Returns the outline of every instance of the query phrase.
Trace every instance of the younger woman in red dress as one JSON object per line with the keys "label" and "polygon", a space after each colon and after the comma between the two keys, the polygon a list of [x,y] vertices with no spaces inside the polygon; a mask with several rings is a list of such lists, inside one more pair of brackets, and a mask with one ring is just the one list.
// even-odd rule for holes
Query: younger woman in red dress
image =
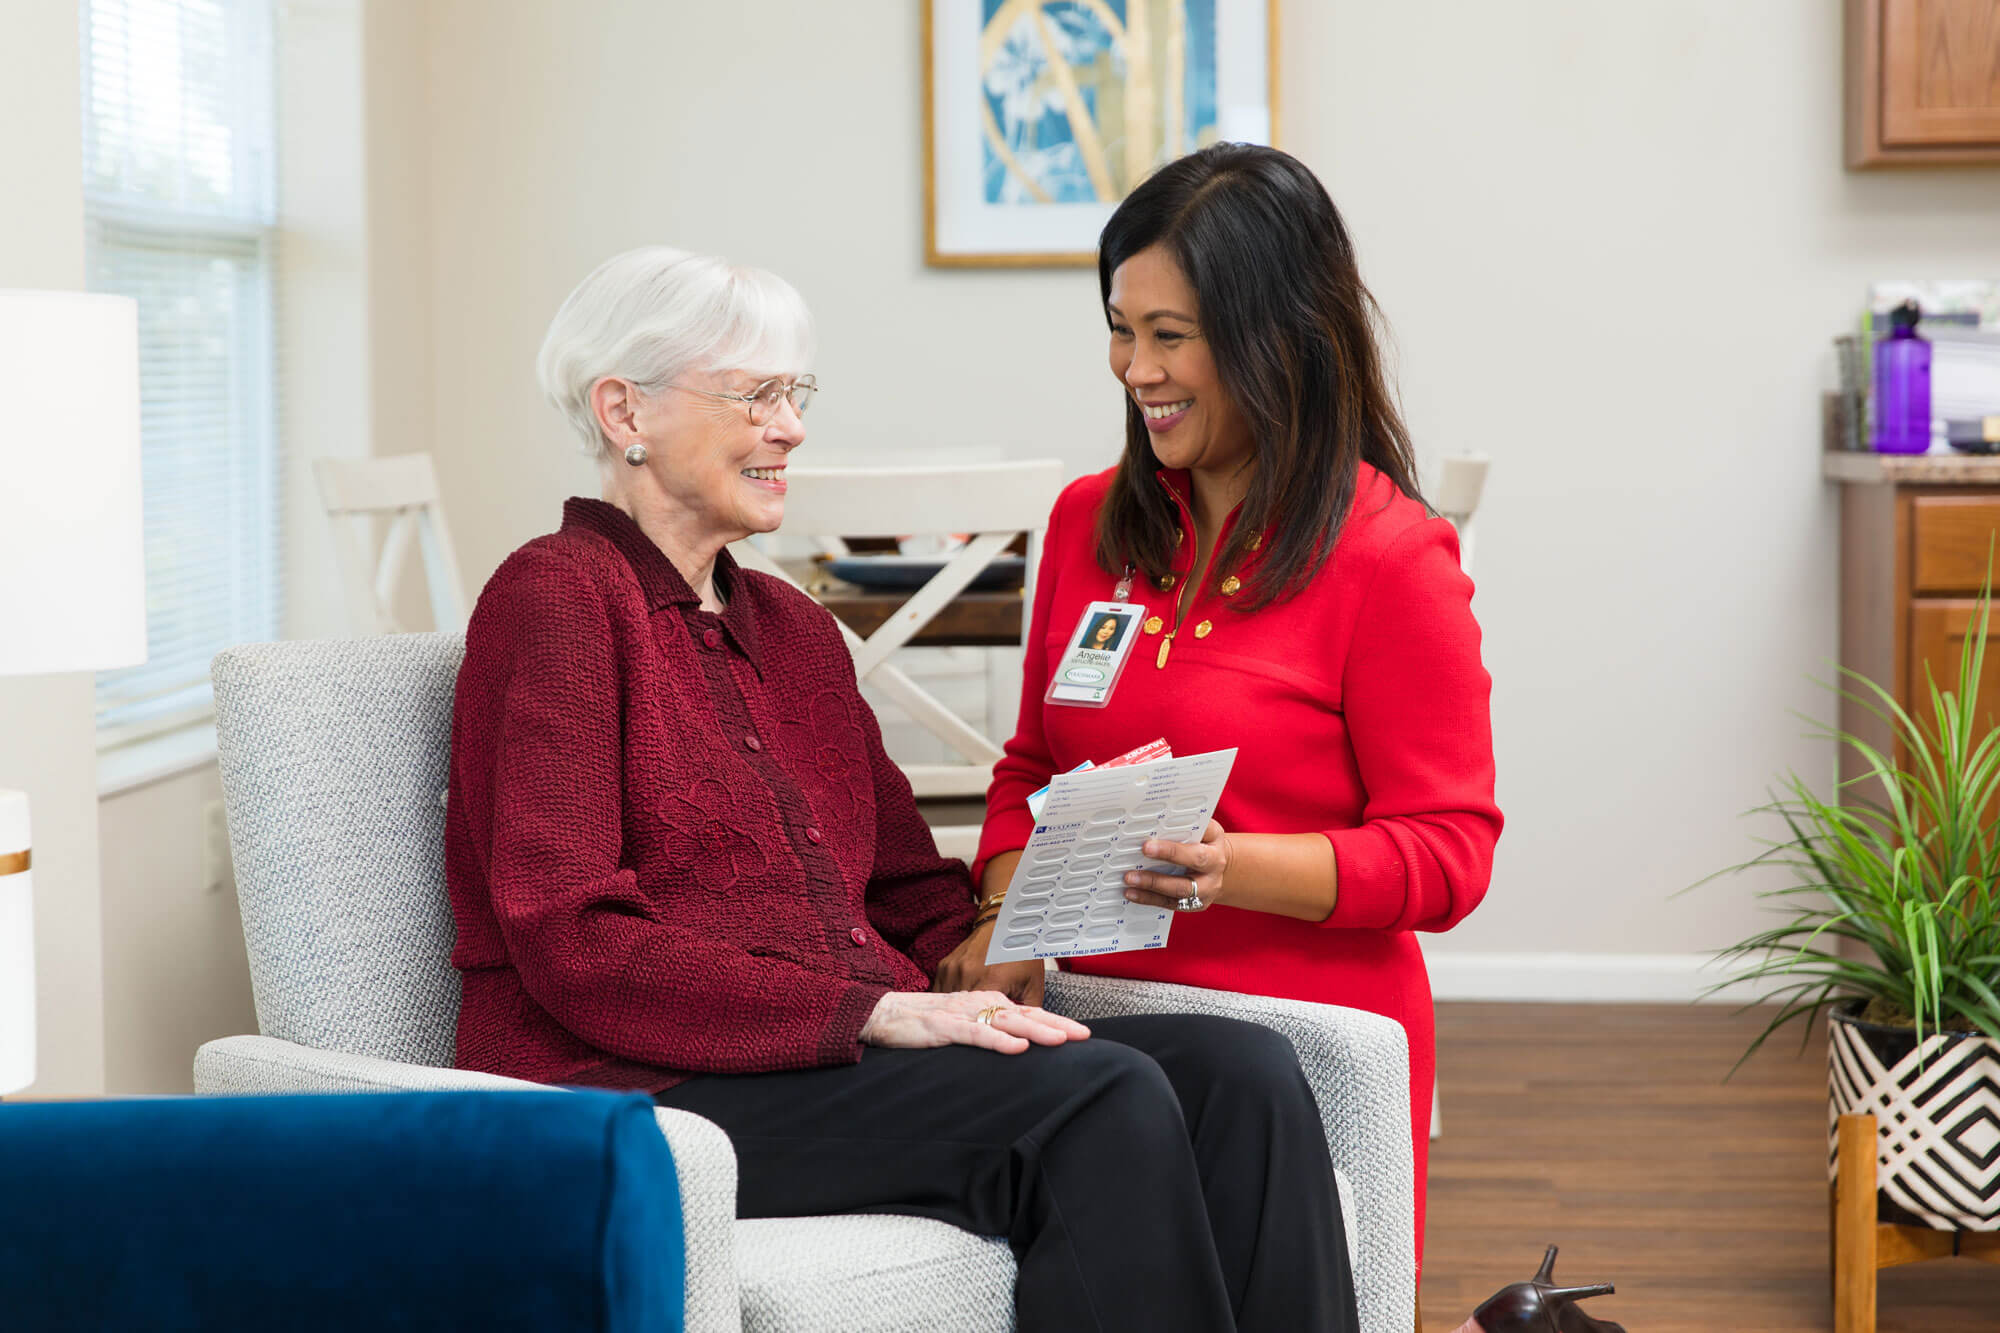
{"label": "younger woman in red dress", "polygon": [[[1101,236],[1099,267],[1112,370],[1125,400],[1127,445],[1118,466],[1070,485],[1051,514],[1034,602],[1018,728],[995,772],[975,875],[984,898],[1004,891],[1033,827],[1025,799],[1058,773],[1164,736],[1180,756],[1236,746],[1234,771],[1201,844],[1148,844],[1146,853],[1186,868],[1191,878],[1132,872],[1127,897],[1183,911],[1166,948],[1078,959],[1077,970],[1358,1007],[1399,1020],[1409,1037],[1418,1257],[1434,1058],[1432,994],[1413,931],[1447,931],[1481,902],[1502,820],[1494,802],[1488,678],[1452,526],[1430,513],[1417,491],[1410,440],[1384,380],[1367,295],[1341,218],[1317,179],[1295,159],[1270,148],[1225,143],[1167,165],[1122,203]],[[1128,666],[1103,708],[1044,702],[1049,669],[1092,602],[1113,600],[1123,577],[1146,610]],[[1039,963],[984,968],[990,924],[944,962],[939,985],[1004,989],[1032,1004],[1040,997]]]}

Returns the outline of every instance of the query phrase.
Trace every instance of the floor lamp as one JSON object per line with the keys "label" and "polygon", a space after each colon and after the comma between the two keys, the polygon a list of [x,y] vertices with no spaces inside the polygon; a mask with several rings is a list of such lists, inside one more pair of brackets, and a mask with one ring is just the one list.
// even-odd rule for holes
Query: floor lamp
{"label": "floor lamp", "polygon": [[[86,293],[0,289],[0,676],[95,671],[144,662],[146,641],[141,493],[137,311],[131,298]],[[27,793],[0,786],[0,1096],[21,1090],[35,1080],[36,1023],[31,844]]]}

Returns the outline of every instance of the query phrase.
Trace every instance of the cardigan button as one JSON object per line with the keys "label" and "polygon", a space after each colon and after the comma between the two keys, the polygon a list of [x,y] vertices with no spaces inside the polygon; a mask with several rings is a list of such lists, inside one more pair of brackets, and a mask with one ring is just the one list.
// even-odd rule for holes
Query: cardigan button
{"label": "cardigan button", "polygon": [[810,843],[817,845],[823,841],[823,832],[817,827],[807,827],[805,830],[805,836]]}
{"label": "cardigan button", "polygon": [[849,933],[853,944],[858,947],[864,946],[867,942],[867,932],[859,927],[854,927]]}
{"label": "cardigan button", "polygon": [[762,747],[759,738],[753,734],[747,734],[744,738],[744,744],[747,749],[753,752],[760,751]]}
{"label": "cardigan button", "polygon": [[722,640],[720,631],[713,628],[705,630],[702,637],[704,645],[708,648],[713,649],[720,647]]}

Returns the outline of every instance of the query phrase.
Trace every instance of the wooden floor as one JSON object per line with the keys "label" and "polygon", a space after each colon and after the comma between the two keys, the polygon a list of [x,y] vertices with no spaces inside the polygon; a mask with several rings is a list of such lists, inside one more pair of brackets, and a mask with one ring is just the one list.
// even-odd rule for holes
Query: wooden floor
{"label": "wooden floor", "polygon": [[[1833,1328],[1828,1283],[1825,1038],[1817,1033],[1803,1056],[1796,1037],[1775,1039],[1727,1085],[1720,1081],[1762,1022],[1718,1006],[1572,1006],[1440,1004],[1438,1054],[1445,1136],[1432,1144],[1423,1308],[1427,1333],[1448,1333],[1497,1288],[1530,1276],[1548,1242],[1562,1246],[1555,1274],[1568,1285],[1615,1281],[1619,1291],[1582,1307],[1635,1333],[1816,1333]],[[1880,1333],[1996,1333],[2000,1328],[2000,1267],[1949,1259],[1880,1274]]]}

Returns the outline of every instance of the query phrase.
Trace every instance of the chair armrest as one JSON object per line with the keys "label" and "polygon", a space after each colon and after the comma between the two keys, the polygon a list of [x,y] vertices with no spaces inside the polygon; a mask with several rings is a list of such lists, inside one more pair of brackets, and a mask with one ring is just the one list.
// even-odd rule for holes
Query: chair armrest
{"label": "chair armrest", "polygon": [[[195,1090],[202,1094],[281,1093],[353,1093],[425,1090],[506,1090],[545,1089],[546,1085],[475,1071],[431,1067],[308,1047],[271,1037],[246,1035],[213,1040],[198,1048],[194,1065]],[[672,1152],[681,1197],[686,1255],[686,1333],[738,1333],[741,1321],[733,1240],[737,1168],[732,1146],[720,1127],[688,1112],[655,1108],[656,1120]]]}
{"label": "chair armrest", "polygon": [[432,1090],[538,1090],[546,1085],[474,1071],[432,1067],[309,1047],[267,1036],[234,1036],[206,1042],[196,1051],[193,1080],[197,1094],[252,1094],[382,1092]]}
{"label": "chair armrest", "polygon": [[734,1247],[736,1216],[737,1162],[728,1136],[718,1125],[690,1112],[655,1107],[655,1116],[673,1154],[681,1196],[686,1262],[686,1333],[738,1333],[741,1327],[741,1302]]}
{"label": "chair armrest", "polygon": [[1045,1007],[1082,1021],[1139,1013],[1207,1013],[1256,1022],[1282,1032],[1292,1043],[1320,1108],[1333,1164],[1352,1189],[1347,1211],[1356,1231],[1354,1277],[1362,1328],[1369,1333],[1402,1333],[1415,1323],[1414,1176],[1407,1041],[1400,1024],[1382,1016],[1350,1008],[1170,984],[1052,972],[1047,977]]}

